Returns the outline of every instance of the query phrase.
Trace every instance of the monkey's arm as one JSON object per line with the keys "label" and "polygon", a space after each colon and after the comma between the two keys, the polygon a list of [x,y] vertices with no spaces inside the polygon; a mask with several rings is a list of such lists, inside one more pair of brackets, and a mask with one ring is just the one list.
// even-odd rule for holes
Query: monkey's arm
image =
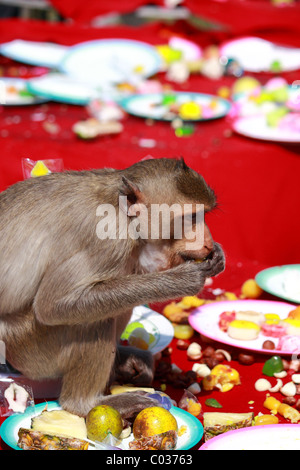
{"label": "monkey's arm", "polygon": [[205,263],[185,263],[166,271],[139,275],[130,275],[99,282],[95,277],[89,275],[88,266],[82,264],[87,261],[80,253],[54,269],[50,269],[45,274],[35,297],[33,307],[38,320],[43,323],[48,325],[89,323],[103,320],[120,314],[125,310],[141,304],[167,300],[187,295],[197,294],[203,287],[206,278],[221,272],[224,267],[224,259],[222,253],[216,253],[215,258]]}

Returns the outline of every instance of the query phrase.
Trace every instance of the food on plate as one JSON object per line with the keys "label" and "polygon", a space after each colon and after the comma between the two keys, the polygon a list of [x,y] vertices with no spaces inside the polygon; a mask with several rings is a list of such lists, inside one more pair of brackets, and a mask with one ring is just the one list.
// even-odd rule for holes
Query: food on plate
{"label": "food on plate", "polygon": [[138,439],[150,437],[171,431],[178,432],[178,425],[176,419],[169,410],[158,406],[154,406],[143,409],[136,417],[134,421],[132,430],[134,438]]}
{"label": "food on plate", "polygon": [[106,405],[100,405],[96,406],[90,410],[86,418],[86,423],[87,435],[89,439],[99,441],[104,441],[110,435],[117,439],[119,438],[122,432],[123,428],[123,421],[121,416],[119,412],[114,408],[110,406]]}
{"label": "food on plate", "polygon": [[280,356],[275,355],[270,358],[265,362],[262,370],[263,374],[269,376],[269,377],[273,377],[275,373],[279,373],[283,371],[284,369],[284,365],[282,360]]}
{"label": "food on plate", "polygon": [[219,316],[219,320],[218,325],[221,330],[225,332],[227,332],[229,324],[236,319],[236,313],[233,311],[225,311]]}
{"label": "food on plate", "polygon": [[160,434],[148,437],[143,437],[129,442],[129,450],[169,450],[175,449],[177,442],[177,438],[178,436],[176,431],[172,430]]}
{"label": "food on plate", "polygon": [[89,443],[84,440],[76,438],[71,438],[54,435],[43,433],[39,431],[24,428],[20,428],[18,432],[18,440],[17,444],[21,449],[26,450],[88,450]]}
{"label": "food on plate", "polygon": [[300,320],[295,319],[291,318],[287,318],[282,321],[282,326],[283,324],[286,328],[286,334],[292,336],[300,336]]}
{"label": "food on plate", "polygon": [[31,419],[31,426],[32,430],[40,432],[44,434],[49,434],[53,436],[59,435],[60,436],[71,437],[85,440],[87,437],[87,431],[85,422],[84,418],[68,412],[64,410],[54,410],[48,412],[46,408],[41,414]]}
{"label": "food on plate", "polygon": [[265,317],[262,313],[254,311],[237,311],[236,314],[236,318],[234,319],[239,320],[253,322],[259,325],[260,325],[264,322],[265,318]]}
{"label": "food on plate", "polygon": [[289,312],[288,317],[289,318],[293,319],[300,320],[300,306],[297,307]]}
{"label": "food on plate", "polygon": [[150,387],[137,387],[129,385],[112,385],[110,388],[110,393],[113,395],[122,393],[139,391],[143,391],[147,393],[154,393],[155,391],[155,389]]}
{"label": "food on plate", "polygon": [[89,118],[84,121],[80,121],[75,123],[72,128],[73,132],[80,138],[85,139],[92,139],[97,137],[101,135],[116,134],[122,132],[123,126],[120,122],[116,121],[105,122],[101,122],[94,118]]}
{"label": "food on plate", "polygon": [[256,339],[258,336],[260,331],[260,327],[255,323],[250,321],[238,320],[234,320],[229,324],[227,333],[231,338],[239,340],[247,341]]}
{"label": "food on plate", "polygon": [[264,402],[263,406],[269,410],[270,410],[272,414],[277,414],[277,413],[284,417],[284,418],[289,420],[294,424],[298,423],[300,420],[300,412],[291,406],[285,403],[281,403],[280,401],[275,398],[271,396],[267,396],[265,401]]}
{"label": "food on plate", "polygon": [[216,389],[218,389],[224,392],[231,390],[235,385],[240,385],[240,377],[238,371],[225,364],[219,364],[214,367],[209,375],[203,378],[202,383],[203,389],[206,391],[210,391]]}
{"label": "food on plate", "polygon": [[262,325],[261,329],[261,333],[265,336],[276,338],[280,338],[286,334],[286,328],[285,326],[281,324],[277,324],[266,322]]}
{"label": "food on plate", "polygon": [[264,341],[262,345],[262,349],[273,350],[276,348],[275,344],[274,342],[270,340],[265,340],[267,341]]}
{"label": "food on plate", "polygon": [[278,424],[279,423],[279,419],[274,415],[270,414],[264,415],[263,414],[256,416],[254,419],[254,425],[257,426],[274,424]]}
{"label": "food on plate", "polygon": [[211,412],[206,412],[203,414],[204,440],[206,441],[220,434],[233,430],[251,426],[254,418],[254,413],[251,412],[247,413],[233,413]]}
{"label": "food on plate", "polygon": [[259,298],[263,291],[258,285],[254,279],[250,279],[246,281],[242,284],[241,290],[241,294],[245,297],[249,299],[254,299]]}
{"label": "food on plate", "polygon": [[299,352],[300,350],[300,336],[287,335],[280,338],[277,347],[278,350],[284,351],[288,351],[292,353],[295,352]]}

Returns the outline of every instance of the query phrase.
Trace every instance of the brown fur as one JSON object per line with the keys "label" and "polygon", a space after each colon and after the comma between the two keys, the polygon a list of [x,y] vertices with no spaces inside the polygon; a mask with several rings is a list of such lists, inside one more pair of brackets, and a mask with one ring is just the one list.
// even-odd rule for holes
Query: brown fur
{"label": "brown fur", "polygon": [[[188,253],[189,258],[205,257],[213,249],[213,255],[207,263],[184,262],[184,240],[133,240],[129,238],[122,240],[100,240],[96,235],[96,227],[99,219],[95,213],[99,204],[113,204],[118,211],[118,195],[126,194],[130,205],[141,201],[147,205],[158,203],[203,203],[208,210],[215,206],[215,196],[200,175],[186,167],[183,161],[160,159],[140,162],[125,170],[101,170],[59,173],[17,183],[0,195],[0,339],[5,342],[8,361],[18,370],[30,378],[37,380],[61,377],[63,382],[60,402],[65,409],[83,415],[99,402],[109,402],[127,416],[150,403],[145,397],[104,397],[103,393],[116,363],[117,341],[130,317],[133,306],[196,294],[200,291],[207,277],[217,274],[224,268],[224,256],[218,244],[214,244],[206,227],[205,246],[194,253]],[[133,360],[132,350],[127,349],[128,370],[133,370],[143,382],[151,381],[151,360],[141,357]],[[141,255],[147,260],[148,251],[163,257],[164,264],[152,272],[140,265]],[[124,358],[120,362],[124,368]],[[144,358],[147,364],[143,369]]]}

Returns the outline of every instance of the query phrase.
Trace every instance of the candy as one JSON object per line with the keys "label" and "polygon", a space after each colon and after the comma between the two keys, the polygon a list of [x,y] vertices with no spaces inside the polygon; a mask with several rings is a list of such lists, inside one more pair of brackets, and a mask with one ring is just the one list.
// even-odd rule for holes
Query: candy
{"label": "candy", "polygon": [[276,416],[272,415],[259,415],[261,416],[256,416],[254,420],[254,425],[257,426],[265,425],[278,424],[279,422],[278,418]]}
{"label": "candy", "polygon": [[287,351],[291,353],[300,351],[300,337],[298,336],[294,336],[288,335],[280,338],[278,344],[277,349],[283,351]]}
{"label": "candy", "polygon": [[286,333],[286,329],[283,325],[273,324],[268,324],[267,322],[263,324],[262,327],[261,331],[264,336],[279,338],[285,335]]}
{"label": "candy", "polygon": [[178,339],[189,339],[194,335],[194,331],[192,327],[190,325],[184,324],[175,324],[174,327],[174,337]]}
{"label": "candy", "polygon": [[202,114],[202,110],[200,105],[192,101],[190,101],[182,104],[179,109],[179,116],[183,119],[191,119],[191,120],[200,118]]}
{"label": "candy", "polygon": [[266,361],[264,365],[262,370],[263,374],[269,376],[269,377],[273,377],[275,372],[276,373],[280,372],[285,369],[282,360],[280,356],[272,356],[271,358]]}
{"label": "candy", "polygon": [[263,292],[254,279],[249,279],[243,283],[241,290],[242,295],[243,295],[247,298],[251,299],[255,299],[259,297],[262,293]]}
{"label": "candy", "polygon": [[37,161],[35,165],[31,171],[31,177],[37,177],[47,175],[51,173],[51,172],[44,163],[43,161]]}

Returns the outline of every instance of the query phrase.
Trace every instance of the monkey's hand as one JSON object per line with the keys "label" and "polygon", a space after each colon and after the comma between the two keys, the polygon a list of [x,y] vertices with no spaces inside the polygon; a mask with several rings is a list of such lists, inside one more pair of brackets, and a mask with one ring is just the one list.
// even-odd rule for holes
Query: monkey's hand
{"label": "monkey's hand", "polygon": [[114,376],[114,380],[122,384],[130,384],[142,386],[150,386],[154,377],[154,363],[152,354],[150,352],[127,346],[118,346],[118,350],[116,358]]}
{"label": "monkey's hand", "polygon": [[187,295],[196,295],[203,289],[206,278],[215,276],[223,271],[225,267],[225,259],[223,251],[219,244],[216,243],[213,251],[207,259],[201,262],[192,261],[188,261],[168,271],[169,275],[173,277],[174,286],[177,291],[177,295],[174,291],[174,298]]}
{"label": "monkey's hand", "polygon": [[148,407],[155,406],[161,406],[159,402],[153,398],[147,397],[146,392],[140,391],[134,392],[125,392],[120,394],[104,396],[100,399],[98,404],[103,404],[111,406],[118,410],[124,420],[133,421],[139,412]]}

